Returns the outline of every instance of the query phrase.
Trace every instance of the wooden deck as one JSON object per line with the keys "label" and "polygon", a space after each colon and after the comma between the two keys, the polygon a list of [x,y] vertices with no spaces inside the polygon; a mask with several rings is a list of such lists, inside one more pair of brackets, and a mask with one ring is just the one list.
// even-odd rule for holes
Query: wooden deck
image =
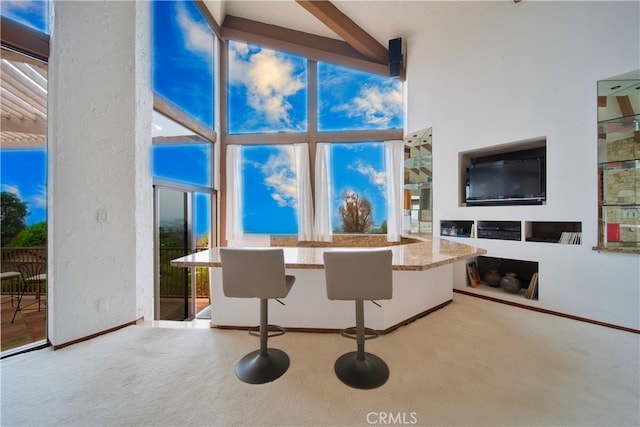
{"label": "wooden deck", "polygon": [[0,351],[5,351],[46,339],[46,298],[45,294],[41,294],[40,311],[38,311],[38,302],[34,295],[24,295],[21,305],[21,310],[17,312],[13,324],[11,321],[14,314],[17,301],[11,302],[11,296],[3,294],[0,313],[1,325]]}

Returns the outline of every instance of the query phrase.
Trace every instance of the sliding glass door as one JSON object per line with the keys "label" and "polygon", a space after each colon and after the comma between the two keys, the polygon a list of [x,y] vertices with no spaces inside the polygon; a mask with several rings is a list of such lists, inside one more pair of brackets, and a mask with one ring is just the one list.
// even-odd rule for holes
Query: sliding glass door
{"label": "sliding glass door", "polygon": [[170,266],[170,260],[192,253],[194,248],[191,230],[191,192],[158,187],[155,192],[156,200],[156,216],[157,220],[156,233],[156,271],[155,314],[156,320],[173,320],[182,321],[193,317],[195,308],[193,302],[194,290],[191,281],[189,269]]}
{"label": "sliding glass door", "polygon": [[176,321],[191,320],[209,305],[209,273],[207,268],[192,269],[171,266],[170,260],[210,248],[213,205],[215,199],[212,194],[178,187],[156,185],[154,193],[155,199],[155,240],[156,276],[154,297],[155,303],[155,320],[172,320]]}

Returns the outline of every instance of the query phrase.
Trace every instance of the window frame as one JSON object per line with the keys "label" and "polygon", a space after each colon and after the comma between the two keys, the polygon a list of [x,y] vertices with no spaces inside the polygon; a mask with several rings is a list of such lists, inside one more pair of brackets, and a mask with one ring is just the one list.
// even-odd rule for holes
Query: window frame
{"label": "window frame", "polygon": [[[217,186],[216,165],[222,163],[218,160],[219,154],[219,132],[216,132],[216,124],[220,122],[221,112],[219,107],[220,89],[220,61],[221,29],[202,0],[182,0],[192,2],[203,16],[212,33],[213,39],[213,54],[212,58],[213,84],[212,104],[213,112],[213,122],[211,127],[206,126],[199,120],[189,114],[177,105],[165,98],[154,90],[152,76],[150,83],[153,93],[153,110],[182,126],[203,138],[194,143],[211,143],[211,159],[209,172],[211,176],[211,186],[203,186],[161,178],[153,176],[153,188],[159,187],[195,193],[209,194],[211,199],[211,205],[210,209],[212,220],[210,231],[209,246],[215,246],[219,245],[220,232],[218,221],[220,217]],[[162,138],[152,138],[152,145],[157,145]],[[186,137],[183,144],[192,144],[195,142]],[[152,25],[149,31],[153,31]]]}
{"label": "window frame", "polygon": [[[370,66],[364,66],[359,62],[354,62],[338,55],[318,55],[316,50],[289,42],[241,31],[228,31],[226,19],[223,33],[227,39],[221,43],[220,56],[221,94],[220,105],[221,117],[226,118],[220,122],[221,131],[220,135],[221,151],[219,164],[221,188],[226,189],[226,146],[231,145],[277,145],[301,143],[309,143],[310,172],[312,199],[315,204],[315,157],[317,143],[347,143],[380,142],[403,139],[404,129],[357,130],[341,131],[318,131],[317,121],[318,67],[318,58],[341,66],[379,74],[388,75],[388,68],[384,68],[384,73],[374,63],[367,61]],[[236,41],[244,42],[266,48],[302,56],[307,58],[307,105],[308,117],[307,132],[296,132],[257,134],[229,134],[226,120],[228,96],[227,85],[229,60],[227,42],[230,35]],[[220,243],[226,245],[226,196],[223,190],[220,199]],[[304,40],[308,34],[292,30],[284,29],[288,33],[303,35],[290,40]]]}

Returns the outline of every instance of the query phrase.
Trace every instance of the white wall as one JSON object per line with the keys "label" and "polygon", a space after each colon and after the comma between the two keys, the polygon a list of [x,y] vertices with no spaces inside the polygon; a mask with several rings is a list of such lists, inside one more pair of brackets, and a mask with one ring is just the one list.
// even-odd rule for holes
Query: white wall
{"label": "white wall", "polygon": [[[49,276],[48,337],[55,346],[133,321],[142,316],[152,318],[153,251],[152,242],[152,185],[150,163],[152,98],[150,89],[149,2],[61,1],[54,3],[54,19],[49,67],[48,143],[49,153]],[[107,222],[98,222],[98,210],[106,210]]]}
{"label": "white wall", "polygon": [[[470,3],[456,15],[429,25],[407,42],[407,85],[408,107],[407,130],[412,131],[432,124],[434,160],[434,233],[439,234],[439,220],[501,220],[582,221],[583,245],[577,246],[523,242],[490,241],[483,239],[467,240],[472,244],[487,248],[490,256],[538,261],[540,270],[539,307],[640,330],[640,255],[597,253],[591,249],[597,245],[597,101],[596,82],[640,68],[640,2],[547,2],[525,1],[517,4],[505,1]],[[458,156],[460,152],[544,136],[547,140],[547,204],[542,206],[459,207],[459,179]]]}

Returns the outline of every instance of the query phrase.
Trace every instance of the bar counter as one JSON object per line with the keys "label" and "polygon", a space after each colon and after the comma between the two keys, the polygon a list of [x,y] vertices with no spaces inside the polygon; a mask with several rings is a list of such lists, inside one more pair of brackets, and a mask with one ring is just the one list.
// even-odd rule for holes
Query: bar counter
{"label": "bar counter", "polygon": [[[432,239],[411,236],[404,239],[409,243],[399,245],[387,246],[381,246],[391,249],[393,254],[393,269],[397,271],[422,271],[457,262],[485,254],[486,250],[438,238]],[[352,246],[340,247],[306,247],[295,246],[281,247],[284,251],[285,267],[291,269],[323,269],[323,255],[324,251],[347,250],[356,250],[382,247],[361,244],[356,247]],[[171,261],[171,265],[179,267],[222,267],[218,247],[176,259]],[[362,235],[363,239],[368,238]]]}
{"label": "bar counter", "polygon": [[[357,236],[357,241],[351,242],[344,247],[314,247],[303,246],[306,242],[290,243],[297,246],[275,245],[272,239],[272,247],[283,247],[286,273],[297,277],[290,294],[283,301],[286,305],[270,304],[269,322],[293,330],[339,330],[355,324],[354,303],[347,301],[329,301],[326,296],[323,268],[323,253],[327,251],[361,250],[375,247],[392,249],[393,256],[393,296],[391,300],[379,301],[381,308],[371,304],[365,304],[365,322],[368,327],[387,332],[427,314],[451,302],[453,293],[453,265],[486,253],[484,249],[474,247],[438,238],[424,238],[416,236],[403,236],[402,244],[383,246],[366,236]],[[221,263],[218,247],[170,261],[175,267],[211,267],[211,310],[213,327],[243,328],[258,325],[258,301],[254,299],[228,298],[223,295],[221,283]],[[308,242],[316,246],[323,242]]]}

